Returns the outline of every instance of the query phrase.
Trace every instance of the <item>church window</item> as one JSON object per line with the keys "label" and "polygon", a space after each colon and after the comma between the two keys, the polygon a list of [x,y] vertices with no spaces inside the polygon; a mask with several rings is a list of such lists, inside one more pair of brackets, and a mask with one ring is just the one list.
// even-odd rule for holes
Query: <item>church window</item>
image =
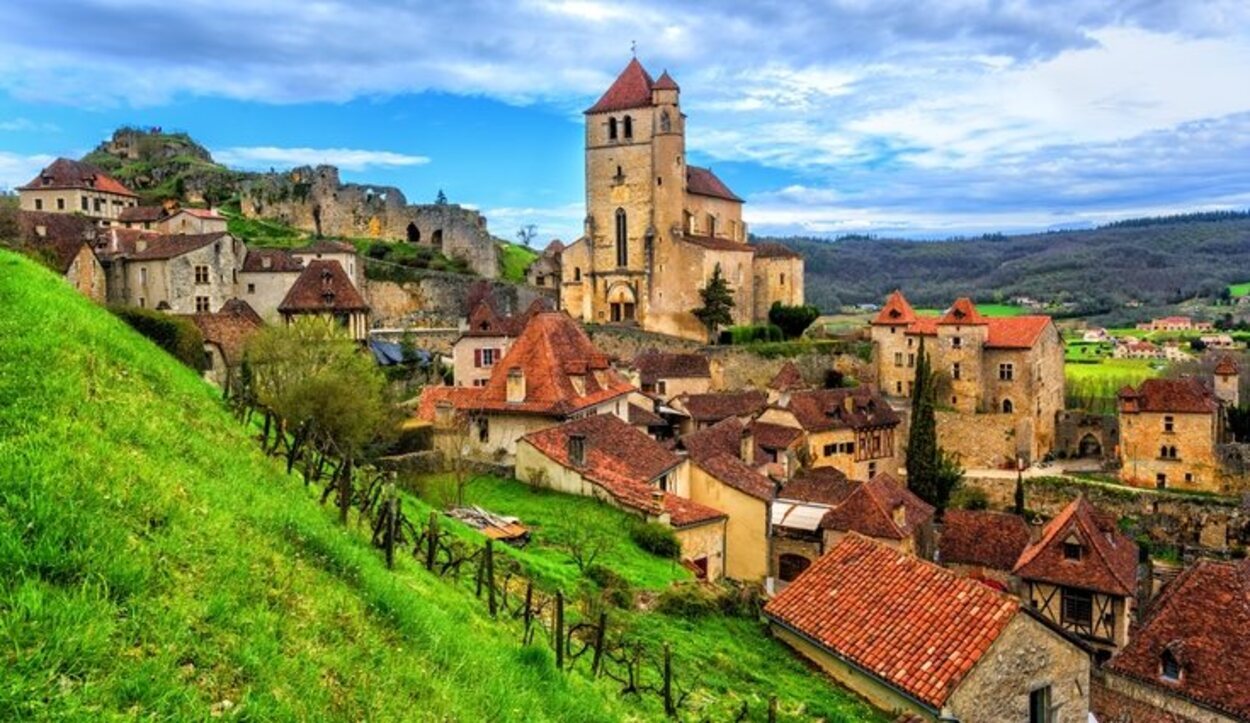
{"label": "church window", "polygon": [[608,122],[608,134],[609,140],[616,140],[618,136],[618,126],[616,118],[610,118]]}
{"label": "church window", "polygon": [[615,216],[616,258],[618,267],[623,267],[628,265],[627,220],[625,209],[617,208]]}
{"label": "church window", "polygon": [[667,109],[661,112],[660,121],[660,131],[664,133],[670,132],[671,128],[671,119]]}
{"label": "church window", "polygon": [[625,115],[623,123],[623,133],[625,139],[633,139],[632,116]]}

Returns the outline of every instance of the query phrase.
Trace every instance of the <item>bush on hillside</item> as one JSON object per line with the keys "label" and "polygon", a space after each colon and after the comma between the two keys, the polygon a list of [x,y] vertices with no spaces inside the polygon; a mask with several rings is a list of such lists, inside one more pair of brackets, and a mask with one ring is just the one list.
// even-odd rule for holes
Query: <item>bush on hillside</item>
{"label": "bush on hillside", "polygon": [[194,323],[185,318],[149,309],[127,306],[112,306],[109,311],[187,366],[201,372],[206,365],[203,337]]}
{"label": "bush on hillside", "polygon": [[755,324],[734,326],[722,331],[719,336],[719,344],[726,344],[741,345],[756,342],[779,342],[784,341],[784,334],[780,327],[773,324]]}
{"label": "bush on hillside", "polygon": [[680,543],[671,529],[661,524],[653,522],[635,524],[630,531],[632,540],[641,548],[655,555],[668,559],[679,559],[681,550]]}
{"label": "bush on hillside", "polygon": [[716,595],[704,590],[699,584],[681,584],[666,589],[659,595],[655,608],[659,612],[676,617],[689,620],[701,618],[714,614],[720,609],[721,602]]}
{"label": "bush on hillside", "polygon": [[778,301],[773,304],[769,311],[768,318],[770,323],[780,328],[787,339],[799,338],[804,332],[820,315],[819,309],[811,305],[803,305],[787,306]]}

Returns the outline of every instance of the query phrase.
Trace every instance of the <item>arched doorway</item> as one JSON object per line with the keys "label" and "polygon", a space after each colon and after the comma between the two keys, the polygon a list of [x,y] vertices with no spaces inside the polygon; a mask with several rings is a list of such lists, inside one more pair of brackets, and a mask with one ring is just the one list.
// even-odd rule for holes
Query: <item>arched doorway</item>
{"label": "arched doorway", "polygon": [[421,233],[415,223],[410,222],[407,227],[406,231],[407,241],[412,244],[419,244],[421,239]]}
{"label": "arched doorway", "polygon": [[811,561],[807,558],[801,555],[790,553],[784,553],[779,556],[778,565],[778,578],[783,582],[791,582],[796,578],[811,565]]}
{"label": "arched doorway", "polygon": [[442,229],[436,229],[431,236],[431,244],[434,248],[436,250],[441,252],[443,247],[443,233]]}
{"label": "arched doorway", "polygon": [[1080,457],[1102,457],[1102,446],[1099,440],[1091,433],[1087,433],[1080,441],[1078,447],[1078,453]]}
{"label": "arched doorway", "polygon": [[619,282],[608,290],[607,298],[610,312],[610,320],[617,323],[634,321],[636,316],[636,298],[633,290],[627,283]]}
{"label": "arched doorway", "polygon": [[312,209],[312,215],[314,224],[315,236],[318,238],[322,237],[322,231],[321,208],[319,205],[314,205]]}

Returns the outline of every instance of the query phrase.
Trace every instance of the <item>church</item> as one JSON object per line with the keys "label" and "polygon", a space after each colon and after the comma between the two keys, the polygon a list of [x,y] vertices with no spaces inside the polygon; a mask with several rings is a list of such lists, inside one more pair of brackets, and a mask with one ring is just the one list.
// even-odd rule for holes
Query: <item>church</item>
{"label": "church", "polygon": [[560,307],[585,323],[626,325],[705,342],[710,333],[691,312],[701,306],[700,294],[718,265],[732,292],[734,325],[765,321],[772,303],[803,304],[803,258],[779,244],[750,244],[742,215],[743,201],[709,169],[686,164],[685,132],[686,118],[680,107],[680,87],[666,71],[655,80],[635,57],[586,114],[585,177],[587,212],[583,236],[562,251]]}

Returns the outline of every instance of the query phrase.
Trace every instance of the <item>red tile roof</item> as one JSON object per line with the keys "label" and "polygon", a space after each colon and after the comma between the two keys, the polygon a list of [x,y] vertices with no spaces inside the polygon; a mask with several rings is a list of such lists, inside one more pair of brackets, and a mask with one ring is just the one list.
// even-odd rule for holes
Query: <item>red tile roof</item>
{"label": "red tile roof", "polygon": [[791,361],[786,361],[779,370],[767,384],[768,388],[779,391],[789,391],[806,388],[808,386],[804,380],[801,372],[795,364]]}
{"label": "red tile roof", "polygon": [[1030,542],[1031,532],[1028,523],[1019,515],[982,510],[977,511],[953,509],[945,511],[941,532],[938,539],[939,561],[945,564],[957,564],[974,565],[990,569],[1010,572]]}
{"label": "red tile roof", "polygon": [[299,272],[304,270],[303,262],[285,249],[267,248],[249,248],[242,265],[241,272]]}
{"label": "red tile roof", "polygon": [[157,221],[165,217],[166,213],[163,206],[155,205],[157,206],[139,206],[129,207],[122,210],[118,217],[119,221],[124,222],[152,222]]}
{"label": "red tile roof", "polygon": [[200,313],[188,315],[199,329],[205,341],[218,345],[227,364],[235,364],[242,360],[244,348],[247,341],[265,325],[261,318],[249,304],[239,299],[229,299],[217,313]]}
{"label": "red tile roof", "polygon": [[787,408],[807,432],[847,428],[854,429],[895,426],[900,422],[899,416],[871,385],[851,388],[793,391]]}
{"label": "red tile roof", "polygon": [[1225,355],[1220,360],[1214,368],[1214,374],[1222,376],[1235,376],[1239,374],[1239,367],[1235,361],[1231,356]]}
{"label": "red tile roof", "polygon": [[[848,495],[834,506],[822,519],[821,528],[842,531],[852,531],[877,539],[903,540],[913,535],[918,528],[931,520],[935,509],[912,493],[890,475],[883,473],[866,482],[855,485]],[[896,519],[896,510],[901,510],[901,515]]]}
{"label": "red tile roof", "polygon": [[312,260],[296,279],[278,307],[279,311],[285,313],[302,313],[368,311],[369,307],[338,262],[330,260]]}
{"label": "red tile roof", "polygon": [[628,411],[629,423],[635,426],[643,426],[647,427],[660,426],[667,426],[668,422],[662,417],[656,414],[652,411],[636,404],[630,403]]}
{"label": "red tile roof", "polygon": [[728,515],[720,511],[689,499],[666,492],[663,498],[663,507],[670,517],[670,522],[673,527],[679,528],[695,526],[718,520],[725,519]]}
{"label": "red tile roof", "polygon": [[[595,347],[578,323],[563,312],[542,312],[534,315],[503,358],[495,365],[481,397],[482,409],[561,416],[626,395],[636,389],[620,373],[610,367],[607,357]],[[507,402],[507,379],[511,369],[521,369],[525,383],[526,397],[520,402]],[[580,377],[584,386],[579,392],[574,377]]]}
{"label": "red tile roof", "polygon": [[[1250,561],[1243,560],[1234,564],[1200,559],[1169,584],[1151,606],[1129,642],[1107,665],[1111,671],[1137,679],[1163,691],[1187,698],[1240,719],[1250,720],[1250,688],[1246,678],[1250,665]],[[1161,678],[1161,661],[1165,651],[1170,652],[1181,665],[1180,681],[1166,681]]]}
{"label": "red tile roof", "polygon": [[[1106,518],[1083,497],[1079,496],[1045,526],[1040,539],[1026,548],[1013,568],[1014,574],[1024,580],[1033,580],[1121,596],[1133,596],[1136,586],[1137,545],[1118,530],[1114,520]],[[1083,549],[1079,560],[1065,559],[1064,542],[1073,539],[1078,540]]]}
{"label": "red tile roof", "polygon": [[938,325],[984,325],[988,323],[986,317],[982,316],[976,308],[974,303],[968,297],[960,297],[955,302],[938,321]]}
{"label": "red tile roof", "polygon": [[203,248],[213,243],[223,240],[227,243],[232,243],[232,239],[225,231],[205,234],[190,234],[141,236],[133,243],[133,250],[127,254],[131,260],[167,260]]}
{"label": "red tile roof", "polygon": [[988,325],[986,348],[1025,349],[1033,347],[1047,327],[1052,323],[1051,317],[1042,315],[1007,317],[984,317],[968,298],[960,298],[941,317],[927,316],[918,316],[900,291],[895,290],[888,298],[882,309],[872,321],[873,325],[907,325],[907,334],[933,336],[937,334],[937,325]]}
{"label": "red tile roof", "polygon": [[735,454],[721,453],[708,457],[692,458],[693,463],[717,480],[752,497],[766,501],[772,500],[776,495],[776,487],[768,478],[751,468]]}
{"label": "red tile roof", "polygon": [[89,218],[75,214],[32,211],[19,211],[18,218],[21,238],[27,246],[45,255],[54,263],[62,274],[66,273],[85,244],[93,250],[98,236],[96,223]]}
{"label": "red tile roof", "polygon": [[481,396],[482,389],[477,387],[431,386],[423,387],[416,412],[417,418],[431,422],[436,420],[438,407],[442,404],[449,404],[458,413],[467,412],[478,409]]}
{"label": "red tile roof", "polygon": [[736,416],[730,416],[712,425],[686,435],[680,439],[680,446],[687,451],[692,459],[706,459],[721,454],[740,455],[742,439],[748,432],[748,428],[740,422]]}
{"label": "red tile roof", "polygon": [[796,631],[834,654],[932,707],[939,710],[1019,611],[1019,603],[1010,596],[859,535],[851,533],[765,605],[766,617]]}
{"label": "red tile roof", "polygon": [[193,217],[210,220],[218,220],[224,218],[213,209],[189,208],[180,209],[173,214],[181,213],[185,213]]}
{"label": "red tile roof", "polygon": [[710,378],[710,365],[707,356],[697,353],[674,353],[660,352],[654,348],[649,348],[635,356],[631,365],[639,371],[641,384],[653,384],[662,379],[681,378]]}
{"label": "red tile roof", "polygon": [[749,426],[757,447],[769,450],[780,450],[787,449],[801,439],[802,431],[796,428],[775,424],[757,421],[751,421]]}
{"label": "red tile roof", "polygon": [[987,320],[989,331],[986,344],[987,348],[1006,348],[1025,349],[1033,347],[1047,327],[1052,323],[1051,316],[1018,316],[1017,317],[991,318]]}
{"label": "red tile roof", "polygon": [[833,506],[838,504],[854,491],[860,483],[849,480],[844,473],[832,467],[803,468],[789,482],[785,483],[778,494],[778,498]]}
{"label": "red tile roof", "polygon": [[746,253],[753,253],[755,247],[745,243],[724,238],[686,234],[680,238],[684,241],[705,248],[712,250],[725,251],[732,251]]}
{"label": "red tile roof", "polygon": [[[1161,412],[1203,414],[1212,414],[1217,410],[1218,403],[1212,392],[1200,379],[1190,377],[1175,379],[1148,379],[1143,381],[1137,389],[1128,394],[1123,389],[1120,394],[1122,412]],[[1130,405],[1127,409],[1123,402],[1135,399],[1135,410]]]}
{"label": "red tile roof", "polygon": [[767,393],[756,390],[683,395],[680,399],[682,408],[695,420],[701,422],[716,422],[731,416],[753,416],[763,410],[767,403]]}
{"label": "red tile roof", "polygon": [[66,189],[84,189],[131,197],[137,196],[118,181],[91,164],[64,158],[58,158],[27,184],[17,190]]}
{"label": "red tile roof", "polygon": [[801,254],[794,250],[779,243],[769,242],[757,242],[750,244],[757,258],[794,258],[799,259],[803,258]]}
{"label": "red tile roof", "polygon": [[900,290],[896,290],[890,294],[881,310],[871,323],[875,325],[907,325],[916,321],[917,317],[913,309]]}
{"label": "red tile roof", "polygon": [[678,84],[665,69],[652,86],[652,90],[680,90]]}
{"label": "red tile roof", "polygon": [[742,199],[732,192],[710,169],[689,165],[687,165],[687,192],[693,194],[712,197],[734,202],[743,203]]}
{"label": "red tile roof", "polygon": [[651,94],[654,80],[635,57],[630,62],[596,103],[586,110],[585,114],[615,111],[651,106]]}

